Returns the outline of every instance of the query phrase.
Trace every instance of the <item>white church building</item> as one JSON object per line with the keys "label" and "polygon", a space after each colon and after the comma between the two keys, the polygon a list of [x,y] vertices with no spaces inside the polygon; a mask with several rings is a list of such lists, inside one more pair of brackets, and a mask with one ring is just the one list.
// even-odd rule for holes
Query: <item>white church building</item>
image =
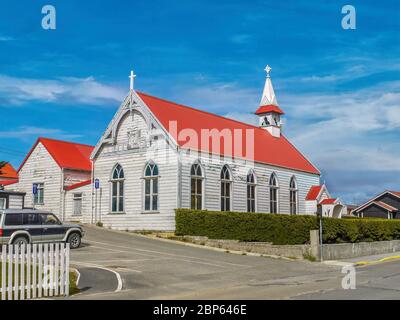
{"label": "white church building", "polygon": [[[25,205],[53,211],[62,219],[90,223],[102,222],[104,226],[124,230],[175,230],[175,208],[188,208],[208,210],[312,215],[322,211],[323,216],[340,217],[347,209],[338,199],[331,198],[325,185],[320,186],[320,172],[282,133],[282,117],[284,113],[277,102],[270,76],[270,68],[266,67],[267,75],[261,101],[255,113],[259,118],[259,126],[248,124],[162,99],[134,90],[134,76],[132,71],[130,92],[120,106],[95,147],[43,138],[39,138],[18,170],[19,181],[5,184],[6,189],[26,192]],[[39,195],[31,196],[33,183],[40,187]]]}

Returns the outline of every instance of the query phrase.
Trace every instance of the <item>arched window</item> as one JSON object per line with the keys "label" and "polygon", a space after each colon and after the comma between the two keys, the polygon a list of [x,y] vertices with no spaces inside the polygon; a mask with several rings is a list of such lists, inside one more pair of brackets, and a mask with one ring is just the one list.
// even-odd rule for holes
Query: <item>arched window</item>
{"label": "arched window", "polygon": [[159,176],[158,167],[155,163],[149,162],[146,166],[144,172],[144,211],[158,211],[158,191],[159,187],[158,184],[158,180]]}
{"label": "arched window", "polygon": [[121,165],[117,164],[114,168],[112,172],[111,183],[111,212],[116,213],[120,213],[124,212],[124,173],[123,169]]}
{"label": "arched window", "polygon": [[221,179],[221,211],[230,211],[231,209],[231,193],[232,183],[231,174],[228,166],[224,165],[221,171],[220,177]]}
{"label": "arched window", "polygon": [[272,173],[270,179],[269,183],[270,191],[270,213],[278,213],[278,183],[277,178],[275,173]]}
{"label": "arched window", "polygon": [[255,206],[256,200],[255,196],[256,192],[256,184],[255,175],[253,171],[250,171],[247,176],[247,211],[250,212],[255,212]]}
{"label": "arched window", "polygon": [[290,181],[289,188],[290,198],[289,196],[290,202],[290,214],[294,215],[297,214],[297,204],[298,192],[296,180],[294,176],[293,176]]}
{"label": "arched window", "polygon": [[199,163],[194,163],[191,167],[191,209],[196,209],[201,210],[202,208],[203,194],[203,178],[202,169]]}

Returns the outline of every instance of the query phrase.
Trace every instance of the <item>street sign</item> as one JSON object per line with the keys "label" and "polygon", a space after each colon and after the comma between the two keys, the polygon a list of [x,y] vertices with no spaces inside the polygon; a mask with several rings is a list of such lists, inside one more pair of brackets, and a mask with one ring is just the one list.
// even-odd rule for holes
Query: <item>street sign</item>
{"label": "street sign", "polygon": [[95,189],[99,189],[100,187],[100,183],[99,179],[96,178],[94,181],[94,185]]}
{"label": "street sign", "polygon": [[34,183],[32,189],[32,194],[35,195],[38,193],[38,184]]}

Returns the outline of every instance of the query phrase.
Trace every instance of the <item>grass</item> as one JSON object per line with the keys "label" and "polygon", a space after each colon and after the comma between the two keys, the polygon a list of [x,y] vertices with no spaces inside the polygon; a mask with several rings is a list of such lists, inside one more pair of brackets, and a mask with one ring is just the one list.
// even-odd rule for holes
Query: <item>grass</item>
{"label": "grass", "polygon": [[[77,280],[77,275],[75,272],[71,271],[69,273],[69,280],[70,278],[69,287],[69,294],[72,295],[79,293],[80,291],[76,284]],[[8,285],[8,262],[6,265],[6,274],[7,272],[6,279],[6,285]],[[27,271],[25,268],[24,280],[25,278],[25,284],[27,281]],[[31,268],[31,282],[33,278],[33,271]],[[2,280],[2,275],[0,271],[0,285]],[[15,267],[14,264],[12,268],[14,274]],[[0,269],[1,271],[2,264],[1,262],[0,265]],[[36,274],[38,277],[38,271],[37,269]],[[18,269],[19,273],[20,271],[20,265]],[[19,284],[20,282],[20,276],[19,278]],[[14,278],[13,280],[13,286],[14,284]]]}
{"label": "grass", "polygon": [[308,252],[303,254],[303,258],[306,260],[308,260],[312,262],[315,262],[317,260],[315,256]]}

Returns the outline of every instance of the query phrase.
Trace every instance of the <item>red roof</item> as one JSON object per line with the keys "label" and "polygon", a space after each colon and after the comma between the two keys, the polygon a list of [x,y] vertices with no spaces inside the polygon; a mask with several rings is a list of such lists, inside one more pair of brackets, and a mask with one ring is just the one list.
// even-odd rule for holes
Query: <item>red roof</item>
{"label": "red roof", "polygon": [[4,178],[17,179],[18,179],[18,174],[16,170],[15,170],[11,164],[7,163],[6,162],[5,166],[1,167],[0,170],[0,177]]}
{"label": "red roof", "polygon": [[305,200],[316,200],[322,188],[322,186],[311,186],[311,187],[307,195]]}
{"label": "red roof", "polygon": [[60,168],[71,169],[86,171],[91,171],[91,166],[90,155],[94,148],[93,146],[70,142],[45,138],[40,137],[36,142],[20,166],[17,172],[19,172],[40,141],[60,167]]}
{"label": "red roof", "polygon": [[91,179],[83,181],[82,182],[76,183],[72,185],[64,187],[64,189],[68,191],[68,190],[72,190],[83,186],[89,185],[91,183]]}
{"label": "red roof", "polygon": [[[241,129],[242,139],[242,150],[224,150],[224,144],[223,142],[218,150],[210,138],[209,143],[210,147],[201,146],[201,142],[194,139],[189,139],[185,141],[176,141],[181,147],[231,156],[244,155],[241,157],[259,162],[316,174],[321,174],[282,134],[280,137],[273,137],[267,130],[251,125],[230,119],[158,98],[142,93],[138,92],[139,96],[150,109],[155,116],[174,138],[176,138],[172,129],[169,125],[170,121],[176,121],[177,129],[178,134],[183,129],[188,129],[195,130],[200,139],[202,130],[207,130],[216,129],[220,131],[227,128],[232,133],[236,129]],[[254,144],[254,160],[246,156],[246,130],[254,130]],[[233,144],[235,149],[237,144]]]}
{"label": "red roof", "polygon": [[0,185],[6,186],[9,185],[13,184],[18,183],[18,179],[15,179],[11,180],[0,180]]}
{"label": "red roof", "polygon": [[262,114],[266,113],[273,112],[280,114],[284,114],[284,113],[278,106],[272,105],[263,105],[265,106],[261,106],[256,110],[255,114],[259,115]]}
{"label": "red roof", "polygon": [[322,200],[320,203],[320,204],[325,205],[330,204],[334,204],[336,200],[336,198],[329,198]]}

